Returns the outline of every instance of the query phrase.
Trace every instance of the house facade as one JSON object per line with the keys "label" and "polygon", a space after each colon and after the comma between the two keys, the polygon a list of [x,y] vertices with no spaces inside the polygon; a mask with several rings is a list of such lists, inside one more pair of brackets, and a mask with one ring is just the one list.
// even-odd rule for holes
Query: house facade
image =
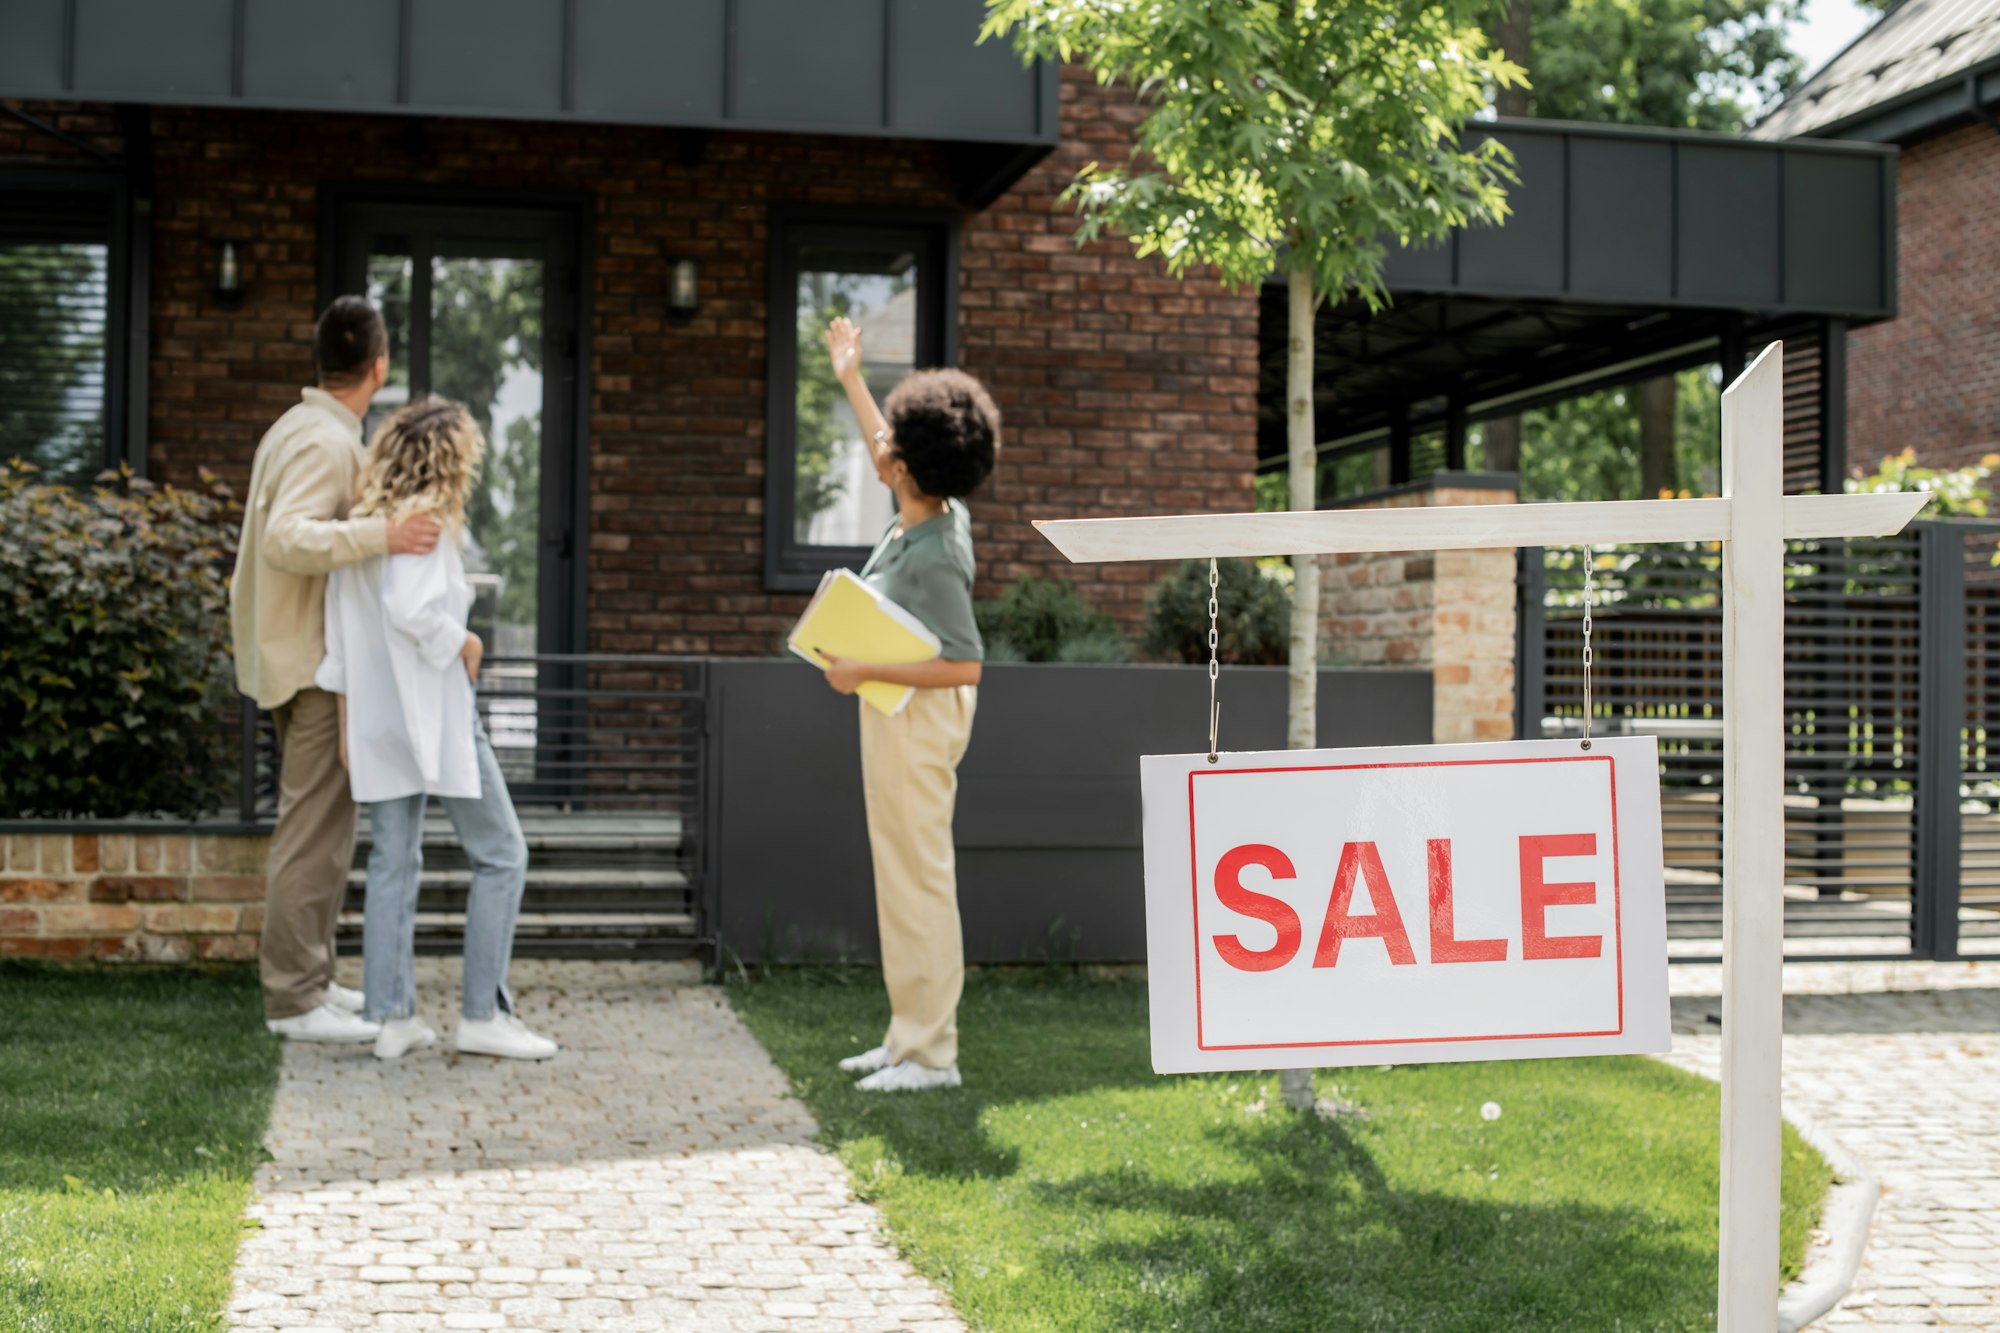
{"label": "house facade", "polygon": [[[858,558],[887,514],[814,339],[832,312],[860,320],[879,393],[911,366],[957,363],[987,381],[1005,416],[1005,448],[995,477],[973,503],[983,596],[1030,574],[1074,577],[1086,599],[1134,629],[1156,569],[1069,570],[1029,526],[1031,518],[1249,506],[1255,458],[1257,300],[1202,281],[1177,282],[1115,240],[1079,252],[1062,190],[1082,163],[1125,156],[1137,108],[1078,71],[1022,65],[1002,44],[977,45],[978,0],[803,7],[720,1],[665,10],[531,0],[500,12],[431,0],[386,5],[388,40],[319,46],[264,6],[51,0],[0,17],[0,190],[0,255],[85,257],[69,277],[96,302],[53,321],[102,351],[60,388],[17,382],[16,396],[53,396],[63,426],[42,465],[82,476],[121,462],[156,481],[193,486],[205,469],[241,490],[260,434],[311,379],[310,322],[334,294],[368,292],[390,321],[396,378],[377,406],[429,391],[466,399],[486,423],[494,447],[473,524],[503,648],[523,653],[769,655],[823,569]],[[22,277],[0,301],[76,303]],[[631,44],[681,52],[661,68],[632,64]],[[26,96],[53,80],[65,96]]]}

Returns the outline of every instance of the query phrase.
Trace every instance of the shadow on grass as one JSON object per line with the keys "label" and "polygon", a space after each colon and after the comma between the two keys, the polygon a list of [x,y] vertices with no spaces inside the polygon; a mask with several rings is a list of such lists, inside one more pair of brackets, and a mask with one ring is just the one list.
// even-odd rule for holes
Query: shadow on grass
{"label": "shadow on grass", "polygon": [[1171,1317],[1175,1328],[1226,1330],[1413,1330],[1488,1333],[1493,1330],[1686,1329],[1710,1326],[1706,1288],[1687,1275],[1710,1271],[1714,1253],[1629,1208],[1477,1199],[1433,1189],[1399,1188],[1387,1179],[1366,1147],[1338,1123],[1280,1114],[1267,1128],[1224,1127],[1209,1132],[1237,1163],[1250,1167],[1255,1179],[1179,1184],[1132,1172],[1103,1173],[1036,1187],[1044,1206],[1074,1216],[1167,1218],[1143,1237],[1109,1235],[1080,1238],[1058,1260],[1079,1283],[1108,1272],[1132,1272],[1138,1279],[1102,1290],[1103,1327],[1141,1329]]}

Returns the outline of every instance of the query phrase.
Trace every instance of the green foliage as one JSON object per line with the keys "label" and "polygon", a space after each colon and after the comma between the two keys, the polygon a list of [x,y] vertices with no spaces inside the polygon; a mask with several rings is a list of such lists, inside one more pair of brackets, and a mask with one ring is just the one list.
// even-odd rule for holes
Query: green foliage
{"label": "green foliage", "polygon": [[1920,466],[1914,449],[1906,448],[1899,453],[1884,456],[1873,473],[1850,476],[1845,485],[1847,493],[1928,492],[1934,497],[1919,516],[1928,519],[1966,517],[1987,518],[1993,496],[1988,481],[1996,467],[2000,467],[2000,454],[1987,454],[1979,462],[1948,471]]}
{"label": "green foliage", "polygon": [[262,1140],[278,1072],[281,1043],[264,1030],[261,998],[254,969],[203,975],[184,970],[99,972],[0,964],[0,1167],[0,1327],[12,1330],[116,1330],[133,1333],[222,1329],[253,1174],[264,1159]]}
{"label": "green foliage", "polygon": [[[942,1287],[972,1328],[1090,1333],[1155,1330],[1447,1333],[1683,1333],[1714,1328],[1719,1091],[1712,1082],[1640,1057],[1348,1068],[1321,1074],[1320,1092],[1347,1113],[1303,1116],[1286,1111],[1268,1072],[1159,1078],[1149,1064],[1145,981],[1099,981],[1046,967],[969,975],[959,1013],[964,1088],[896,1098],[858,1092],[833,1061],[877,1043],[886,1007],[873,969],[769,970],[727,997],[788,1078],[863,1196],[882,1208],[901,1254]],[[1796,1272],[1832,1172],[1788,1124],[1781,1149],[1780,1274]],[[1480,1118],[1486,1100],[1503,1107],[1499,1120]]]}
{"label": "green foliage", "polygon": [[975,617],[990,661],[1112,663],[1130,660],[1130,647],[1110,617],[1092,608],[1066,579],[1057,581],[1023,578],[1006,590],[999,599],[975,603]]}
{"label": "green foliage", "polygon": [[1453,228],[1504,216],[1503,182],[1513,179],[1508,153],[1491,138],[1469,151],[1460,147],[1459,127],[1485,106],[1489,86],[1519,82],[1519,71],[1491,52],[1480,28],[1488,0],[1150,0],[990,0],[982,36],[1010,35],[1022,55],[1082,62],[1104,83],[1122,83],[1148,108],[1130,160],[1087,163],[1067,193],[1082,212],[1079,244],[1111,230],[1131,238],[1138,255],[1159,255],[1176,276],[1208,264],[1226,285],[1241,287],[1261,281],[1279,262],[1304,270],[1321,298],[1356,291],[1379,303],[1387,243],[1437,243]]}
{"label": "green foliage", "polygon": [[[1263,568],[1256,562],[1231,559],[1218,562],[1217,614],[1218,656],[1225,663],[1247,665],[1272,665],[1285,663],[1289,649],[1290,594],[1286,568]],[[1206,663],[1209,659],[1209,566],[1207,560],[1188,560],[1157,584],[1149,601],[1142,639],[1143,652],[1155,660]]]}
{"label": "green foliage", "polygon": [[836,317],[847,314],[850,303],[838,292],[827,309],[801,312],[797,332],[796,407],[794,425],[794,539],[804,541],[813,519],[838,501],[842,491],[842,479],[832,474],[831,465],[842,435],[834,408],[846,395],[834,371],[823,340],[826,327]]}
{"label": "green foliage", "polygon": [[1648,125],[1728,132],[1741,130],[1763,103],[1792,86],[1801,70],[1786,44],[1786,30],[1803,8],[1799,0],[1532,0],[1532,54],[1528,62],[1530,112],[1538,118]]}
{"label": "green foliage", "polygon": [[50,483],[83,486],[102,468],[104,435],[102,376],[105,368],[104,328],[99,314],[106,277],[106,254],[103,245],[38,244],[0,245],[0,291],[32,293],[32,299],[10,306],[0,324],[0,458],[19,458],[39,468]]}
{"label": "green foliage", "polygon": [[227,580],[233,541],[225,490],[204,496],[128,477],[108,479],[87,496],[39,482],[32,467],[0,463],[0,818],[169,814],[191,817],[212,809],[229,794],[233,770],[223,715],[234,693],[229,643]]}
{"label": "green foliage", "polygon": [[[1639,397],[1635,386],[1623,386],[1590,393],[1523,413],[1520,470],[1522,501],[1570,501],[1657,498],[1638,494],[1641,475]],[[1712,366],[1680,371],[1676,388],[1672,491],[1685,495],[1715,494],[1719,488],[1720,387]],[[1483,464],[1482,430],[1475,427],[1467,450],[1474,467]]]}

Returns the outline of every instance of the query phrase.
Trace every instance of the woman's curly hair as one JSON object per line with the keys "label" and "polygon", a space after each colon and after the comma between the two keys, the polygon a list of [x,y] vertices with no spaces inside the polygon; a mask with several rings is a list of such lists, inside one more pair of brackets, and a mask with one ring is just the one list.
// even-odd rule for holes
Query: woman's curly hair
{"label": "woman's curly hair", "polygon": [[379,515],[396,518],[418,511],[433,514],[455,534],[463,532],[466,506],[487,444],[478,424],[462,404],[437,397],[401,407],[382,422],[370,443],[359,482],[359,497],[351,513],[358,517]]}
{"label": "woman's curly hair", "polygon": [[890,427],[895,453],[905,462],[916,485],[927,496],[959,499],[974,492],[992,471],[1000,445],[1000,412],[985,388],[975,377],[954,368],[917,371],[904,378],[887,397],[883,410]]}

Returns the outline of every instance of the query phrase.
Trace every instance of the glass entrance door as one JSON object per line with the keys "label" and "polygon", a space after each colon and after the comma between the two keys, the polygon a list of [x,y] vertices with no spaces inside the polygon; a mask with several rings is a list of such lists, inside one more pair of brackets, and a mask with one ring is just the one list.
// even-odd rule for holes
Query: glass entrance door
{"label": "glass entrance door", "polygon": [[368,428],[412,397],[443,396],[465,403],[486,434],[489,450],[468,515],[467,565],[477,593],[473,623],[494,656],[515,659],[576,650],[580,626],[572,596],[577,520],[571,476],[575,376],[573,220],[568,214],[529,210],[357,204],[345,209],[339,290],[364,292],[383,313],[390,334],[391,380],[370,413]]}

